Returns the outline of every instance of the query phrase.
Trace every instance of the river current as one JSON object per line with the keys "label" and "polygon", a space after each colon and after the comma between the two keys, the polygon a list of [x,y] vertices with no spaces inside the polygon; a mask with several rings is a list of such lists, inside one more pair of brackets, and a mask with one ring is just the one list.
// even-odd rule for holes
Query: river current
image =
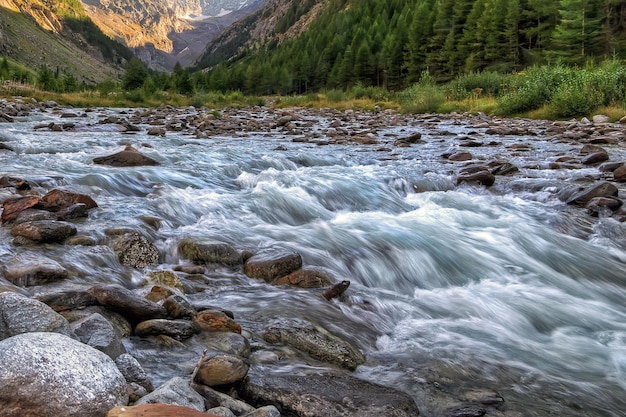
{"label": "river current", "polygon": [[[124,114],[124,110],[96,110],[71,121],[77,125],[73,131],[52,132],[34,127],[52,122],[63,123],[59,112],[37,113],[0,126],[0,138],[16,152],[0,150],[0,174],[24,178],[44,189],[59,187],[90,195],[99,205],[84,222],[78,222],[79,233],[102,240],[108,228],[134,228],[150,236],[165,257],[161,270],[183,262],[175,248],[183,236],[222,240],[242,249],[284,248],[301,253],[305,265],[323,268],[339,280],[350,280],[349,301],[326,301],[314,290],[275,287],[246,277],[241,271],[221,267],[210,270],[205,291],[188,296],[232,311],[253,344],[266,324],[284,318],[301,318],[352,340],[368,359],[353,375],[405,391],[414,397],[423,415],[434,415],[441,402],[471,390],[492,390],[502,395],[512,416],[626,416],[626,242],[623,225],[613,218],[590,219],[581,209],[569,207],[558,198],[558,192],[578,179],[598,175],[595,168],[552,170],[544,166],[550,156],[575,152],[573,144],[539,137],[491,137],[471,124],[444,118],[404,125],[379,129],[377,145],[327,145],[293,142],[294,136],[278,131],[197,138],[183,132],[169,132],[163,137],[119,132],[116,125],[97,124],[104,114]],[[71,278],[55,289],[84,288],[97,283],[140,283],[144,272],[121,266],[110,247],[46,245],[39,250],[72,271]],[[498,145],[471,149],[480,158],[503,157],[521,168],[518,175],[499,178],[492,188],[455,184],[453,167],[440,156],[467,134]],[[93,164],[93,158],[118,152],[128,143],[162,164],[154,167],[116,168]],[[155,385],[183,371],[175,365],[155,358],[161,354],[131,342],[127,346],[153,375]],[[34,249],[12,245],[8,226],[0,229],[0,261]],[[315,372],[324,365],[285,358],[277,364],[289,373]],[[389,139],[417,131],[423,134],[420,144],[396,148]],[[530,153],[506,151],[508,145],[521,142],[531,145]],[[311,121],[314,130],[326,127],[330,121],[322,117]],[[625,152],[615,144],[614,159],[620,159]],[[262,119],[266,110],[258,109],[253,116]],[[145,219],[159,219],[156,228]],[[2,199],[10,194],[0,189]]]}

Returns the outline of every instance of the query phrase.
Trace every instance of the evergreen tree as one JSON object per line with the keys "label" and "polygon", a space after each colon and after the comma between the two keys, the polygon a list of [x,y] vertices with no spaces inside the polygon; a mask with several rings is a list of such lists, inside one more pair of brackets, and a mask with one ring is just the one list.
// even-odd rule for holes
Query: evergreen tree
{"label": "evergreen tree", "polygon": [[148,71],[146,66],[137,57],[131,58],[126,67],[126,70],[122,82],[122,88],[127,91],[134,90],[140,88],[143,84],[145,80],[148,75]]}
{"label": "evergreen tree", "polygon": [[555,29],[552,38],[551,48],[547,53],[547,57],[553,62],[561,62],[567,64],[583,64],[591,52],[597,49],[601,35],[600,21],[597,17],[595,4],[590,0],[561,0],[559,10],[560,16],[560,20]]}

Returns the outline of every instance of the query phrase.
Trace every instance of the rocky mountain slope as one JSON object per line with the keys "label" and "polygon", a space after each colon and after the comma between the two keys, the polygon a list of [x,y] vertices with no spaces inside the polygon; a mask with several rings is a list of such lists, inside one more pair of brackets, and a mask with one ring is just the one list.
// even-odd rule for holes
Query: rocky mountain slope
{"label": "rocky mountain slope", "polygon": [[279,44],[285,40],[294,37],[303,32],[322,10],[326,1],[322,0],[307,0],[300,2],[294,2],[290,0],[268,0],[254,12],[230,26],[209,42],[203,52],[193,65],[199,68],[207,68],[242,53],[248,49],[253,49],[265,43],[274,41]]}
{"label": "rocky mountain slope", "polygon": [[134,50],[135,54],[152,68],[159,69],[172,69],[177,62],[184,66],[188,64],[200,55],[207,43],[222,30],[261,6],[266,0],[176,0],[167,2],[154,0],[135,0],[130,2],[123,0],[81,0],[88,14],[101,29],[107,35],[122,42]]}
{"label": "rocky mountain slope", "polygon": [[44,65],[55,71],[71,73],[79,80],[89,83],[95,83],[108,79],[117,79],[122,72],[125,64],[132,55],[128,49],[104,36],[87,17],[79,4],[61,0],[42,1],[38,0],[0,0],[0,56],[7,56],[35,70]]}

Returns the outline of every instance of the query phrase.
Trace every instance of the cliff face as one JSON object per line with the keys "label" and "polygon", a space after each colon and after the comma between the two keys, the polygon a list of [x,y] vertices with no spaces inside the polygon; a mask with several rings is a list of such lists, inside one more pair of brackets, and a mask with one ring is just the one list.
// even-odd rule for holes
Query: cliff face
{"label": "cliff face", "polygon": [[137,56],[154,69],[170,69],[178,62],[185,66],[198,56],[209,41],[225,28],[262,5],[265,0],[175,0],[166,2],[157,0],[83,0],[82,2],[89,15],[104,33],[132,48]]}

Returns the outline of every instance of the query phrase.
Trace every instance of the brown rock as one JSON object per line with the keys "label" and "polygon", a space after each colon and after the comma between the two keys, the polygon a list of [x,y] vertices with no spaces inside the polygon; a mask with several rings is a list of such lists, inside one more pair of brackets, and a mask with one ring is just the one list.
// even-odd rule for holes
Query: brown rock
{"label": "brown rock", "polygon": [[81,203],[85,205],[87,209],[90,209],[98,207],[97,203],[89,196],[82,194],[74,193],[58,189],[54,189],[43,196],[41,200],[41,205],[45,210],[56,212],[63,209],[67,209],[75,204]]}
{"label": "brown rock", "polygon": [[249,369],[249,365],[247,361],[238,356],[230,354],[215,354],[217,355],[203,357],[198,365],[197,373],[195,374],[193,382],[211,387],[232,384],[243,379],[246,375]]}
{"label": "brown rock", "polygon": [[107,413],[106,417],[189,417],[219,417],[215,415],[199,411],[192,408],[175,405],[163,404],[140,404],[142,405],[128,406],[119,406],[112,409]]}
{"label": "brown rock", "polygon": [[117,167],[149,166],[159,165],[159,162],[142,154],[137,150],[131,146],[127,146],[123,151],[108,156],[93,158],[93,163],[98,164],[107,165]]}
{"label": "brown rock", "polygon": [[173,338],[179,340],[191,337],[196,332],[193,323],[189,321],[183,320],[152,319],[141,322],[135,327],[135,334],[142,337],[156,335],[165,335]]}
{"label": "brown rock", "polygon": [[613,184],[608,182],[599,182],[592,186],[577,193],[567,200],[567,204],[571,205],[575,205],[584,206],[591,200],[596,197],[616,197],[619,191],[617,187]]}
{"label": "brown rock", "polygon": [[333,279],[322,271],[310,268],[303,268],[285,276],[277,278],[271,282],[274,285],[289,285],[304,288],[318,288],[328,286],[333,283]]}
{"label": "brown rock", "polygon": [[620,182],[626,182],[626,166],[620,166],[613,171],[613,177],[615,181]]}
{"label": "brown rock", "polygon": [[89,289],[88,293],[95,297],[100,304],[114,311],[135,322],[158,318],[166,318],[166,312],[163,307],[138,295],[131,291],[118,285],[108,285],[106,286],[95,286]]}
{"label": "brown rock", "polygon": [[2,215],[0,217],[3,224],[9,221],[15,220],[20,213],[24,210],[34,207],[40,203],[41,198],[37,196],[27,196],[25,197],[21,197],[9,199],[4,201],[2,205],[3,209]]}
{"label": "brown rock", "polygon": [[460,151],[462,152],[457,152],[452,154],[447,157],[448,160],[456,162],[465,161],[471,160],[473,158],[471,153],[466,151]]}
{"label": "brown rock", "polygon": [[231,332],[241,334],[241,327],[238,323],[221,311],[213,310],[205,310],[198,312],[193,321],[196,326],[201,330],[217,332]]}
{"label": "brown rock", "polygon": [[33,221],[21,223],[12,228],[11,235],[17,237],[23,237],[33,241],[42,243],[55,242],[62,242],[67,238],[76,234],[77,230],[73,224],[61,221],[47,220],[39,220],[37,221]]}
{"label": "brown rock", "polygon": [[262,279],[269,282],[298,270],[302,267],[302,259],[300,254],[294,252],[284,251],[279,251],[267,250],[248,258],[244,265],[244,273],[248,276],[252,278]]}
{"label": "brown rock", "polygon": [[490,172],[486,170],[482,170],[474,173],[458,175],[457,180],[457,184],[466,183],[474,184],[483,185],[488,187],[494,184],[495,180],[495,176]]}
{"label": "brown rock", "polygon": [[604,150],[596,152],[595,152],[588,155],[582,159],[582,163],[585,165],[594,165],[609,160],[609,156],[607,152]]}

